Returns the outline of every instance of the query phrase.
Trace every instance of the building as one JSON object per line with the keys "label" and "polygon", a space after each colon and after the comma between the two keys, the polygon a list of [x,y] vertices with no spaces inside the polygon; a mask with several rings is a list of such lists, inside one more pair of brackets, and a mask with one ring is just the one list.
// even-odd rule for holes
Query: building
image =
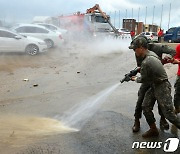
{"label": "building", "polygon": [[149,31],[154,32],[158,32],[159,28],[160,28],[159,26],[154,24],[153,25],[151,24],[146,24],[145,26],[143,22],[136,22],[136,20],[134,19],[123,19],[123,28],[124,28],[130,31],[134,31],[136,34],[137,35],[143,32],[151,32]]}
{"label": "building", "polygon": [[134,19],[123,19],[123,28],[124,28],[130,31],[134,31],[136,34],[136,35],[141,33],[142,31],[143,33],[144,25],[143,27],[143,22],[136,22],[136,20]]}
{"label": "building", "polygon": [[136,20],[134,19],[123,19],[123,28],[128,29],[130,31],[135,31],[135,30],[137,26]]}
{"label": "building", "polygon": [[144,31],[147,32],[151,32],[149,31],[154,32],[159,32],[157,31],[161,28],[157,25],[153,24],[154,25],[150,24],[146,24],[145,26],[144,24]]}
{"label": "building", "polygon": [[136,28],[136,34],[139,34],[143,32],[144,28],[144,23],[142,22],[137,22],[136,25],[137,25]]}

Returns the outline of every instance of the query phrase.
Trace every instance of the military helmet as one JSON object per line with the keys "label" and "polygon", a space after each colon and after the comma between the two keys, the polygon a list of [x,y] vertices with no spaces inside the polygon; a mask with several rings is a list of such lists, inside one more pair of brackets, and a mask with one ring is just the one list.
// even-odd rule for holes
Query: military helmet
{"label": "military helmet", "polygon": [[150,43],[150,40],[145,36],[136,36],[138,37],[134,38],[130,44],[129,49],[135,49],[141,47],[141,46],[147,48],[148,43]]}

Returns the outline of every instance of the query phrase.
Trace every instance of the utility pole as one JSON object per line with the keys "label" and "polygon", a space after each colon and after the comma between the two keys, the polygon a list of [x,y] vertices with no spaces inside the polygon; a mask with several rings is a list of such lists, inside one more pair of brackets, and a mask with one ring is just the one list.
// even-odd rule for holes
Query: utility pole
{"label": "utility pole", "polygon": [[120,20],[121,18],[120,10],[119,11],[119,30],[121,26]]}
{"label": "utility pole", "polygon": [[139,16],[140,12],[140,8],[139,6],[138,13],[138,21],[137,30],[137,34],[139,34]]}
{"label": "utility pole", "polygon": [[154,18],[155,6],[153,8],[153,12],[152,25],[152,30],[153,32],[153,28]]}
{"label": "utility pole", "polygon": [[126,28],[127,16],[127,10],[126,8],[126,12],[125,21],[125,27],[123,28],[127,29]]}
{"label": "utility pole", "polygon": [[160,28],[161,28],[162,22],[163,10],[163,6],[162,4],[161,16],[160,24]]}
{"label": "utility pole", "polygon": [[146,24],[147,12],[147,6],[146,6],[145,19],[145,20],[144,26],[145,24],[144,29],[145,32]]}
{"label": "utility pole", "polygon": [[114,21],[114,27],[116,27],[116,12],[115,10]]}
{"label": "utility pole", "polygon": [[147,6],[146,6],[145,19],[145,25],[146,25],[147,13]]}
{"label": "utility pole", "polygon": [[170,18],[171,8],[171,2],[170,4],[169,15],[168,28],[169,29],[170,22]]}
{"label": "utility pole", "polygon": [[131,30],[133,30],[133,7],[132,9],[132,21],[131,26]]}

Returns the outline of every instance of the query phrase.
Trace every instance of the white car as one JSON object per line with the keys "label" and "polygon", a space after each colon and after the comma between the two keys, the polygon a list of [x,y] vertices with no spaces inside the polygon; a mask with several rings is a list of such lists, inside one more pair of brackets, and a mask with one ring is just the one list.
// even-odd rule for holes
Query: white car
{"label": "white car", "polygon": [[39,53],[39,52],[43,52],[47,51],[47,47],[46,43],[42,40],[36,38],[25,36],[20,35],[16,33],[3,28],[0,28],[0,51],[3,52],[23,52],[27,53],[31,55],[35,55]]}
{"label": "white car", "polygon": [[53,31],[62,33],[63,34],[67,33],[67,30],[65,29],[63,29],[51,24],[41,23],[34,23],[41,26],[43,26],[48,29]]}
{"label": "white car", "polygon": [[130,31],[124,28],[120,28],[122,29],[118,29],[119,34],[119,38],[128,40],[132,41],[131,34],[130,36]]}
{"label": "white car", "polygon": [[130,31],[124,28],[120,28],[122,29],[118,29],[119,32],[123,34],[130,34]]}
{"label": "white car", "polygon": [[60,36],[61,34],[65,42],[66,41],[70,38],[68,38],[69,36],[68,35],[68,31],[65,29],[60,28],[52,24],[42,23],[34,23],[36,24],[44,27],[55,32],[60,34]]}
{"label": "white car", "polygon": [[158,39],[157,32],[143,32],[139,34],[139,36],[143,35],[146,36],[146,37],[154,42],[158,42]]}
{"label": "white car", "polygon": [[55,46],[60,46],[64,41],[60,33],[59,32],[55,32],[48,29],[42,26],[33,24],[18,24],[20,25],[11,28],[11,30],[16,31],[18,33],[23,35],[35,37],[41,39],[45,41],[49,49],[50,48],[51,48]]}

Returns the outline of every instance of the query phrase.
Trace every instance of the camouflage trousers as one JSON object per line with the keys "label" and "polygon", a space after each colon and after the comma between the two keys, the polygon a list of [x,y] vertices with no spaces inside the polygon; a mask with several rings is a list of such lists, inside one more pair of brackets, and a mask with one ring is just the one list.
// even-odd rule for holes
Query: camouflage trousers
{"label": "camouflage trousers", "polygon": [[177,78],[174,86],[175,90],[174,97],[174,105],[176,109],[180,110],[180,76],[177,76]]}
{"label": "camouflage trousers", "polygon": [[174,112],[174,108],[172,100],[171,91],[171,84],[168,82],[170,81],[164,81],[158,84],[153,84],[148,90],[145,95],[145,97],[143,101],[142,107],[144,116],[145,116],[147,123],[150,125],[155,122],[155,120],[154,115],[152,111],[154,106],[154,101],[151,100],[157,100],[158,104],[161,109],[163,114],[164,114],[165,118],[167,119],[176,126],[180,129],[180,120]]}
{"label": "camouflage trousers", "polygon": [[[140,119],[142,116],[142,106],[145,95],[148,90],[149,88],[150,90],[151,85],[146,83],[142,83],[138,92],[138,99],[136,103],[135,112],[134,116],[135,116],[136,119]],[[160,106],[159,108],[159,104],[158,107],[159,115],[163,118],[165,118],[162,112]],[[155,103],[156,99],[152,99],[152,103]]]}

